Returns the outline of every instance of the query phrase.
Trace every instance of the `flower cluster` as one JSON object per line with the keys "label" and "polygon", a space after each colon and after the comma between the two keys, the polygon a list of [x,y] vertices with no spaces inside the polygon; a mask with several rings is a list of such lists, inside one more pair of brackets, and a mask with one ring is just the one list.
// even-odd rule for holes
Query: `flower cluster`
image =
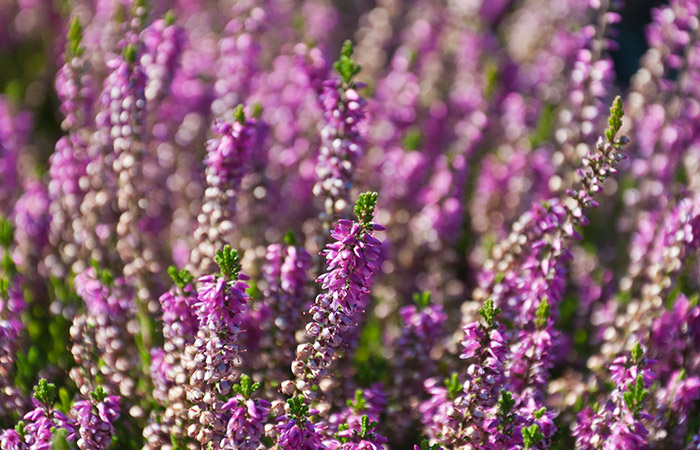
{"label": "flower cluster", "polygon": [[381,251],[381,242],[372,235],[375,230],[383,230],[382,226],[372,222],[377,199],[377,193],[369,193],[361,194],[355,207],[357,222],[340,218],[331,234],[335,242],[328,244],[324,252],[326,258],[328,271],[317,278],[324,292],[318,295],[315,302],[309,310],[313,320],[306,325],[306,335],[313,339],[313,344],[302,344],[297,351],[296,359],[292,364],[292,372],[297,378],[296,383],[287,382],[283,389],[292,393],[296,387],[309,400],[314,400],[319,396],[314,387],[318,386],[321,379],[328,376],[328,370],[334,359],[337,359],[336,350],[347,337],[348,333],[361,318],[368,304],[368,297],[372,274],[377,270]]}
{"label": "flower cluster", "polygon": [[0,449],[235,450],[585,450],[699,448],[700,403],[700,271],[700,0],[670,0],[656,6],[616,0],[384,0],[358,2],[323,0],[113,0],[0,2]]}
{"label": "flower cluster", "polygon": [[366,102],[357,91],[362,85],[352,81],[361,68],[351,59],[354,51],[351,41],[345,41],[340,57],[334,67],[342,79],[330,79],[325,82],[320,97],[324,112],[324,125],[320,132],[321,136],[321,148],[316,169],[318,181],[314,187],[314,194],[323,199],[324,212],[322,219],[328,228],[333,219],[344,216],[350,205],[349,195],[353,184],[353,173],[363,151],[362,131]]}

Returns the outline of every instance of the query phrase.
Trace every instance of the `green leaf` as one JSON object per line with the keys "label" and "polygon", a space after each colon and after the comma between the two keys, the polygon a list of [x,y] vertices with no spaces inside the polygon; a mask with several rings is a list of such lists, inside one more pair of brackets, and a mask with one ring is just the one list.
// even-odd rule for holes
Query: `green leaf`
{"label": "green leaf", "polygon": [[239,255],[237,250],[233,249],[227,244],[223,250],[218,250],[215,259],[220,268],[222,277],[228,280],[234,279],[238,274],[241,268]]}
{"label": "green leaf", "polygon": [[102,386],[97,386],[95,390],[89,394],[92,399],[99,403],[103,402],[106,397],[107,397],[107,393]]}
{"label": "green leaf", "polygon": [[484,306],[478,310],[479,313],[482,317],[486,323],[489,328],[493,327],[496,323],[495,319],[498,314],[500,314],[500,308],[496,308],[492,299],[488,299],[484,304]]}
{"label": "green leaf", "polygon": [[367,403],[362,389],[356,389],[354,401],[349,399],[346,402],[348,406],[352,407],[355,412],[358,413],[366,409],[367,407]]}
{"label": "green leaf", "polygon": [[375,192],[366,192],[359,195],[357,202],[354,208],[354,211],[357,216],[360,223],[364,226],[368,226],[373,220],[378,194]]}
{"label": "green leaf", "polygon": [[446,386],[449,399],[453,400],[459,396],[462,391],[462,385],[459,380],[458,374],[453,372],[450,377],[445,379],[445,386]]}
{"label": "green leaf", "polygon": [[293,230],[289,230],[284,236],[284,241],[287,245],[292,246],[296,246],[297,244],[297,239],[294,231]]}
{"label": "green leaf", "polygon": [[361,66],[355,63],[352,58],[354,51],[352,41],[346,40],[343,45],[340,57],[333,65],[334,69],[338,72],[346,85],[349,85],[353,77],[361,71]]}
{"label": "green leaf", "polygon": [[251,377],[243,373],[239,383],[233,386],[233,390],[237,393],[241,395],[246,399],[249,399],[256,390],[259,389],[260,385],[259,383],[253,383]]}
{"label": "green leaf", "polygon": [[303,396],[298,396],[286,400],[290,410],[290,415],[298,420],[300,423],[305,421],[308,417],[309,411],[309,406],[305,402]]}
{"label": "green leaf", "polygon": [[57,394],[55,385],[42,378],[34,388],[34,392],[33,394],[34,398],[45,406],[49,407],[54,404],[55,399]]}
{"label": "green leaf", "polygon": [[77,15],[72,18],[68,30],[66,52],[67,59],[74,57],[80,57],[85,49],[81,45],[83,34],[83,28]]}
{"label": "green leaf", "polygon": [[537,424],[534,424],[528,427],[523,427],[521,431],[522,437],[523,439],[524,449],[529,449],[538,444],[544,437]]}
{"label": "green leaf", "polygon": [[421,310],[425,308],[430,305],[431,297],[431,293],[428,291],[424,291],[420,293],[413,293],[413,299],[419,309]]}
{"label": "green leaf", "polygon": [[61,428],[56,430],[53,434],[51,446],[51,450],[70,450],[71,447],[67,440],[67,429]]}
{"label": "green leaf", "polygon": [[420,450],[440,450],[441,447],[437,444],[430,445],[429,441],[425,439],[423,439],[419,445]]}
{"label": "green leaf", "polygon": [[242,124],[245,124],[246,120],[243,105],[237,105],[234,110],[233,113],[234,120]]}
{"label": "green leaf", "polygon": [[610,115],[608,121],[609,126],[605,133],[608,142],[614,142],[616,136],[620,129],[622,125],[622,118],[624,114],[622,100],[620,96],[617,96],[614,100],[612,105],[610,109]]}
{"label": "green leaf", "polygon": [[640,362],[643,355],[643,350],[639,342],[637,342],[631,352],[632,360],[635,365],[639,363]]}
{"label": "green leaf", "polygon": [[192,284],[194,280],[194,276],[186,269],[183,269],[178,272],[177,268],[171,265],[168,269],[168,273],[171,278],[177,287],[182,291],[184,291],[188,285]]}
{"label": "green leaf", "polygon": [[542,300],[536,312],[535,324],[537,328],[541,329],[545,328],[549,319],[550,315],[550,306],[549,302],[548,297],[545,296]]}

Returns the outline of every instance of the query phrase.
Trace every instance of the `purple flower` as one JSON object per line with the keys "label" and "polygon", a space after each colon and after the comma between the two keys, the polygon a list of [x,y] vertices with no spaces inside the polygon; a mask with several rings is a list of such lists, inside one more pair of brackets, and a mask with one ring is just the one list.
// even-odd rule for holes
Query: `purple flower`
{"label": "purple flower", "polygon": [[233,388],[238,394],[230,399],[221,407],[229,417],[226,427],[226,434],[222,442],[222,448],[241,449],[249,449],[253,450],[259,448],[261,439],[265,431],[264,427],[270,412],[270,403],[262,399],[254,399],[250,397],[259,387],[258,383],[253,384],[247,375],[242,375],[240,383]]}
{"label": "purple flower", "polygon": [[106,450],[110,445],[115,431],[114,426],[116,421],[120,415],[120,406],[119,397],[115,396],[107,396],[99,387],[90,400],[82,400],[74,403],[73,410],[78,426],[78,433],[77,446],[82,450]]}
{"label": "purple flower", "polygon": [[142,36],[145,48],[140,61],[148,78],[145,90],[145,97],[149,102],[162,100],[169,93],[171,84],[179,64],[179,59],[183,51],[187,38],[185,30],[181,27],[172,23],[173,19],[172,15],[168,15],[165,19],[158,19],[147,26],[142,32]]}
{"label": "purple flower", "polygon": [[215,121],[212,128],[218,137],[207,141],[207,154],[204,161],[206,168],[206,186],[204,204],[198,219],[198,227],[194,235],[199,245],[192,252],[191,261],[192,267],[200,273],[206,272],[214,262],[215,249],[222,247],[227,242],[232,230],[236,209],[236,201],[243,177],[249,169],[249,160],[257,145],[257,121],[252,118],[246,118],[243,112],[243,107],[239,106],[235,113],[236,120],[232,123],[220,120]]}
{"label": "purple flower", "polygon": [[469,362],[461,395],[454,399],[454,409],[452,414],[461,425],[449,439],[456,445],[470,444],[477,447],[492,449],[492,443],[500,441],[497,413],[498,404],[505,381],[505,363],[508,355],[507,336],[504,326],[495,320],[500,311],[494,305],[492,300],[488,300],[480,311],[483,321],[470,323],[464,329],[465,336],[462,342],[464,349],[460,357]]}
{"label": "purple flower", "polygon": [[[341,60],[335,65],[343,79],[329,79],[324,84],[320,99],[324,112],[324,122],[321,131],[321,147],[316,172],[318,180],[314,188],[314,195],[323,199],[324,212],[322,219],[328,228],[335,218],[343,217],[350,205],[350,191],[353,185],[353,173],[364,148],[363,131],[366,103],[357,90],[363,86],[350,80],[360,69],[355,65],[351,58],[353,51],[352,44],[346,40],[341,55]],[[343,65],[350,65],[349,72],[341,72]]]}
{"label": "purple flower", "polygon": [[325,292],[318,295],[314,304],[309,311],[312,316],[312,321],[306,325],[306,334],[313,339],[313,344],[305,344],[299,347],[296,360],[292,364],[292,372],[297,379],[296,387],[309,399],[313,400],[318,394],[311,388],[318,384],[321,378],[327,376],[327,371],[335,358],[335,350],[361,318],[367,305],[368,297],[372,274],[376,271],[381,251],[381,242],[371,235],[374,230],[382,230],[383,227],[372,222],[376,200],[376,193],[361,194],[355,209],[359,221],[355,222],[343,219],[339,220],[331,232],[334,242],[327,245],[324,252],[327,264],[327,272],[318,277],[318,281]]}
{"label": "purple flower", "polygon": [[642,423],[652,418],[649,414],[645,412],[643,404],[655,376],[647,367],[656,362],[643,357],[641,348],[638,343],[629,355],[624,355],[617,358],[610,367],[615,387],[608,401],[596,413],[589,407],[579,413],[573,434],[576,438],[576,447],[585,450],[601,449],[610,450],[622,448],[643,450],[649,448],[647,440],[648,431]]}
{"label": "purple flower", "polygon": [[191,305],[198,322],[198,331],[193,343],[188,345],[186,349],[185,365],[189,373],[189,384],[187,388],[187,398],[190,403],[189,414],[190,419],[199,418],[199,423],[192,423],[188,429],[188,434],[202,443],[213,442],[218,445],[224,437],[226,415],[221,414],[224,401],[219,397],[229,393],[236,376],[234,369],[240,364],[238,340],[243,312],[249,297],[246,292],[248,286],[241,280],[246,280],[248,276],[241,274],[238,253],[228,245],[217,253],[217,261],[221,270],[221,275],[206,275],[199,278],[196,301]]}

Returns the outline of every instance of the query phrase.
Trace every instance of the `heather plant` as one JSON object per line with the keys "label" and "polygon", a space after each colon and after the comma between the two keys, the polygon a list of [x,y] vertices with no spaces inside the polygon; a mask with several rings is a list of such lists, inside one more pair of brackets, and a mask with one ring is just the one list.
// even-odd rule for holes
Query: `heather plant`
{"label": "heather plant", "polygon": [[[700,0],[668,0],[650,9],[643,35],[630,44],[630,23],[643,2],[550,0],[379,0],[375,1],[323,0],[12,0],[0,2],[0,450],[238,450],[700,450],[700,89]],[[642,48],[636,62],[623,58]]]}

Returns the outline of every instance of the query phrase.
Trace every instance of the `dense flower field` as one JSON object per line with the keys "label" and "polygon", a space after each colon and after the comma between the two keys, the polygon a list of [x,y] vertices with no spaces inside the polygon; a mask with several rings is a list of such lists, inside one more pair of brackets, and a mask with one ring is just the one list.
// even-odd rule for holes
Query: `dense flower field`
{"label": "dense flower field", "polygon": [[700,0],[672,0],[653,9],[645,33],[647,48],[628,86],[613,62],[623,5],[615,0],[0,0],[0,220],[0,450],[78,449],[481,450],[522,449],[700,449],[700,43]]}

